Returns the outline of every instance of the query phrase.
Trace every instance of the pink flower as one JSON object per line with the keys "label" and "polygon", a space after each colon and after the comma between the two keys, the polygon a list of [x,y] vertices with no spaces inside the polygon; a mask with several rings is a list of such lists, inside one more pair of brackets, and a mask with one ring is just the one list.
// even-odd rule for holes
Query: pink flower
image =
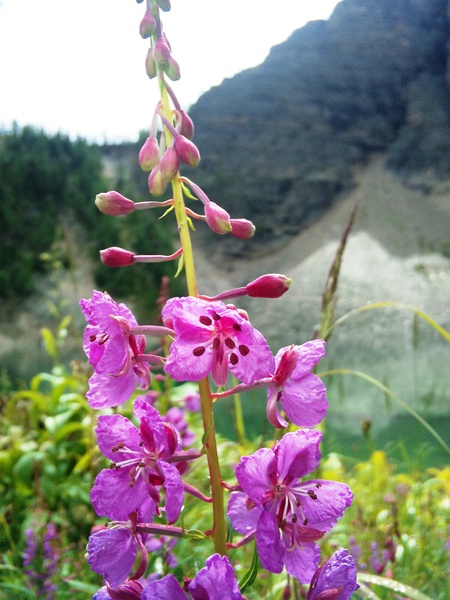
{"label": "pink flower", "polygon": [[277,407],[279,401],[288,419],[298,426],[307,427],[312,427],[318,424],[325,416],[328,406],[326,395],[326,389],[320,378],[313,374],[311,370],[325,354],[325,340],[313,340],[299,346],[295,345],[288,347],[281,348],[275,356],[276,370],[268,391],[267,406],[267,418],[274,427],[287,427],[288,423],[284,420]]}
{"label": "pink flower", "polygon": [[193,297],[171,298],[166,304],[162,312],[164,323],[175,331],[175,338],[170,347],[170,353],[164,368],[167,373],[178,381],[197,381],[211,374],[214,383],[218,386],[224,386],[227,380],[229,369],[241,382],[250,383],[274,371],[274,359],[266,340],[234,306],[226,305],[221,302],[209,302]]}
{"label": "pink flower", "polygon": [[87,396],[90,405],[94,408],[98,409],[120,405],[130,398],[139,382],[140,389],[146,389],[150,384],[150,371],[147,363],[138,359],[145,350],[146,341],[144,336],[131,334],[131,330],[137,323],[131,311],[123,304],[117,304],[108,294],[97,291],[93,291],[92,299],[80,299],[82,311],[88,323],[84,334],[83,345],[84,350],[94,370],[94,374],[89,381],[89,389]]}
{"label": "pink flower", "polygon": [[257,550],[262,566],[270,572],[280,573],[285,565],[288,573],[303,583],[310,582],[318,566],[320,550],[315,542],[334,526],[345,510],[352,503],[353,495],[347,485],[337,482],[317,479],[302,481],[303,477],[317,468],[321,457],[319,446],[323,435],[318,431],[306,429],[288,433],[271,448],[261,448],[251,455],[242,457],[235,473],[241,490],[231,494],[228,506],[228,514],[234,529],[248,537],[255,536]]}
{"label": "pink flower", "polygon": [[126,520],[128,515],[136,510],[140,510],[150,502],[159,515],[158,506],[161,502],[160,487],[164,488],[166,500],[165,505],[166,517],[169,523],[174,523],[178,517],[183,503],[183,485],[177,465],[183,461],[183,456],[178,457],[175,465],[169,463],[181,447],[180,437],[174,426],[162,421],[158,411],[143,400],[136,400],[133,413],[140,423],[138,428],[127,418],[119,414],[99,416],[96,430],[97,440],[100,451],[112,462],[110,469],[103,469],[97,476],[91,492],[91,500],[98,515],[121,521]]}

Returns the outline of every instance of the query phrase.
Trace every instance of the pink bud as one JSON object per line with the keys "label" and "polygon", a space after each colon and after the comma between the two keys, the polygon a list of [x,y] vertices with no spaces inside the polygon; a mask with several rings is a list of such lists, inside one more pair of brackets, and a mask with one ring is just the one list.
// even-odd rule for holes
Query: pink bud
{"label": "pink bud", "polygon": [[163,194],[167,186],[167,180],[163,178],[160,171],[159,164],[154,167],[150,173],[148,180],[148,185],[150,193],[155,196],[159,196]]}
{"label": "pink bud", "polygon": [[181,119],[181,123],[180,134],[184,136],[190,140],[194,137],[194,124],[192,120],[184,110],[180,109],[178,112]]}
{"label": "pink bud", "polygon": [[247,284],[246,289],[248,296],[252,297],[267,298],[279,298],[286,292],[287,292],[292,282],[292,280],[284,275],[280,274],[266,274]]}
{"label": "pink bud", "polygon": [[157,0],[157,3],[161,10],[162,10],[165,12],[167,12],[171,10],[171,5],[170,0]]}
{"label": "pink bud", "polygon": [[248,239],[253,236],[255,231],[255,227],[251,221],[244,219],[231,219],[231,228],[232,226],[231,234],[236,237],[240,239]]}
{"label": "pink bud", "polygon": [[118,247],[111,247],[100,251],[100,257],[103,264],[109,267],[116,267],[129,266],[135,263],[135,259],[134,261],[135,253],[131,252]]}
{"label": "pink bud", "polygon": [[179,157],[184,163],[191,167],[195,167],[199,164],[200,160],[200,154],[195,144],[188,139],[183,135],[180,135],[176,137],[174,144]]}
{"label": "pink bud", "polygon": [[168,44],[164,38],[159,37],[155,43],[153,50],[153,57],[156,62],[161,69],[164,70],[167,68],[171,55],[170,49]]}
{"label": "pink bud", "polygon": [[156,137],[148,137],[144,143],[139,153],[139,162],[141,167],[143,171],[150,171],[159,161],[159,146]]}
{"label": "pink bud", "polygon": [[149,78],[151,79],[155,77],[156,77],[157,73],[156,67],[156,63],[153,56],[153,50],[154,49],[150,48],[149,49],[146,56],[145,65],[146,72]]}
{"label": "pink bud", "polygon": [[230,215],[225,210],[215,203],[211,201],[205,204],[205,213],[206,221],[211,229],[216,233],[222,235],[230,232],[232,228],[231,226]]}
{"label": "pink bud", "polygon": [[165,68],[165,72],[171,81],[177,81],[180,79],[181,75],[180,69],[179,65],[177,61],[171,57],[170,57],[167,65]]}
{"label": "pink bud", "polygon": [[151,12],[147,10],[140,24],[139,29],[141,37],[144,39],[151,37],[155,33],[156,29],[156,21]]}
{"label": "pink bud", "polygon": [[164,153],[160,161],[160,171],[161,175],[167,182],[174,179],[179,169],[179,160],[177,152],[174,146],[170,146]]}
{"label": "pink bud", "polygon": [[96,196],[95,203],[98,209],[104,214],[110,216],[116,216],[128,214],[135,210],[135,203],[121,194],[115,191],[111,191],[106,193],[101,193]]}

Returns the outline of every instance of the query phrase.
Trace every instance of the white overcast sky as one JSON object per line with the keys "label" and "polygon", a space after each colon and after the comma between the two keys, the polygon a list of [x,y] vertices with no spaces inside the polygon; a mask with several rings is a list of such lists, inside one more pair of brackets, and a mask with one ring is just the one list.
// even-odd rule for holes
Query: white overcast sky
{"label": "white overcast sky", "polygon": [[[148,128],[157,97],[157,84],[146,76],[143,65],[149,41],[141,39],[138,29],[146,4],[137,4],[135,0],[0,0],[0,130],[9,130],[14,120],[21,126],[31,124],[50,133],[61,131],[73,137],[80,136],[96,142],[135,140],[140,131]],[[212,86],[244,69],[262,63],[271,47],[287,39],[291,32],[311,20],[328,18],[339,0],[172,0],[172,11],[163,14],[164,29],[171,43],[173,56],[181,66],[181,79],[172,86],[185,109]]]}

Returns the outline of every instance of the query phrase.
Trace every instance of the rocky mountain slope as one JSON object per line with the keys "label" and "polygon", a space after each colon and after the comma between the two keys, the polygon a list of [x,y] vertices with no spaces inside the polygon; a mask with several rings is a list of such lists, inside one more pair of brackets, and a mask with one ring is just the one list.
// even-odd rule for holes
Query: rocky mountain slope
{"label": "rocky mountain slope", "polygon": [[196,140],[203,157],[195,179],[234,216],[251,218],[258,228],[255,238],[248,243],[226,238],[210,242],[209,255],[221,262],[224,257],[261,256],[283,247],[287,237],[295,236],[318,219],[321,215],[353,188],[355,167],[366,164],[374,154],[385,154],[385,167],[409,185],[428,193],[437,182],[446,183],[450,172],[450,97],[447,78],[449,33],[448,0],[342,0],[328,21],[315,21],[294,32],[286,42],[273,48],[263,64],[225,81],[202,96],[190,111],[196,125]]}

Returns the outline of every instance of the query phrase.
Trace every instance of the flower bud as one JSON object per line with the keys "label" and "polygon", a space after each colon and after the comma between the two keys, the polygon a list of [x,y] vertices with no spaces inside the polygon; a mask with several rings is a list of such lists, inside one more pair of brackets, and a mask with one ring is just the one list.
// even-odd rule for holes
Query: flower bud
{"label": "flower bud", "polygon": [[181,126],[179,131],[181,135],[185,136],[187,139],[191,140],[194,135],[194,124],[192,120],[184,110],[180,109],[178,112],[180,116],[181,122]]}
{"label": "flower bud", "polygon": [[160,158],[159,155],[159,146],[156,137],[148,137],[141,148],[139,155],[139,161],[142,171],[151,171],[152,168],[158,164]]}
{"label": "flower bud", "polygon": [[156,29],[156,21],[151,11],[147,10],[140,24],[139,29],[141,37],[144,39],[151,37],[155,33]]}
{"label": "flower bud", "polygon": [[196,146],[188,139],[184,135],[180,135],[176,137],[174,144],[179,157],[184,163],[191,167],[195,167],[199,164],[200,160],[200,154]]}
{"label": "flower bud", "polygon": [[98,209],[104,214],[110,216],[118,216],[128,214],[135,210],[135,203],[121,194],[115,191],[111,191],[106,193],[101,193],[96,196],[95,203]]}
{"label": "flower bud", "polygon": [[253,236],[255,231],[255,227],[252,222],[246,219],[231,219],[231,234],[236,237],[240,239],[248,239]]}
{"label": "flower bud", "polygon": [[171,81],[177,81],[180,79],[181,75],[180,69],[179,65],[177,61],[171,57],[170,57],[167,65],[164,70],[165,70],[166,75],[168,76]]}
{"label": "flower bud", "polygon": [[169,63],[171,56],[170,48],[167,42],[163,37],[159,37],[155,43],[153,50],[153,57],[157,64],[162,70],[166,69]]}
{"label": "flower bud", "polygon": [[151,79],[155,77],[156,77],[157,73],[156,67],[156,63],[153,56],[153,50],[154,49],[150,48],[149,49],[146,56],[145,65],[146,72],[149,78]]}
{"label": "flower bud", "polygon": [[100,251],[100,257],[103,264],[109,267],[116,267],[129,266],[135,263],[135,259],[134,261],[135,253],[131,252],[118,247],[111,247]]}
{"label": "flower bud", "polygon": [[229,213],[215,203],[211,201],[205,204],[205,215],[206,221],[211,229],[216,233],[222,235],[230,232],[232,229]]}
{"label": "flower bud", "polygon": [[154,167],[150,173],[148,180],[148,185],[150,193],[155,196],[159,196],[163,194],[167,186],[167,181],[162,175],[160,171],[159,164]]}
{"label": "flower bud", "polygon": [[252,297],[267,298],[279,298],[286,292],[287,292],[292,282],[292,280],[284,275],[280,274],[266,274],[247,284],[246,289],[248,296]]}
{"label": "flower bud", "polygon": [[157,0],[157,3],[161,10],[165,12],[167,12],[171,10],[171,4],[170,0]]}
{"label": "flower bud", "polygon": [[161,175],[167,182],[172,180],[178,172],[179,168],[179,159],[177,151],[174,146],[170,146],[164,153],[160,161],[159,167]]}

